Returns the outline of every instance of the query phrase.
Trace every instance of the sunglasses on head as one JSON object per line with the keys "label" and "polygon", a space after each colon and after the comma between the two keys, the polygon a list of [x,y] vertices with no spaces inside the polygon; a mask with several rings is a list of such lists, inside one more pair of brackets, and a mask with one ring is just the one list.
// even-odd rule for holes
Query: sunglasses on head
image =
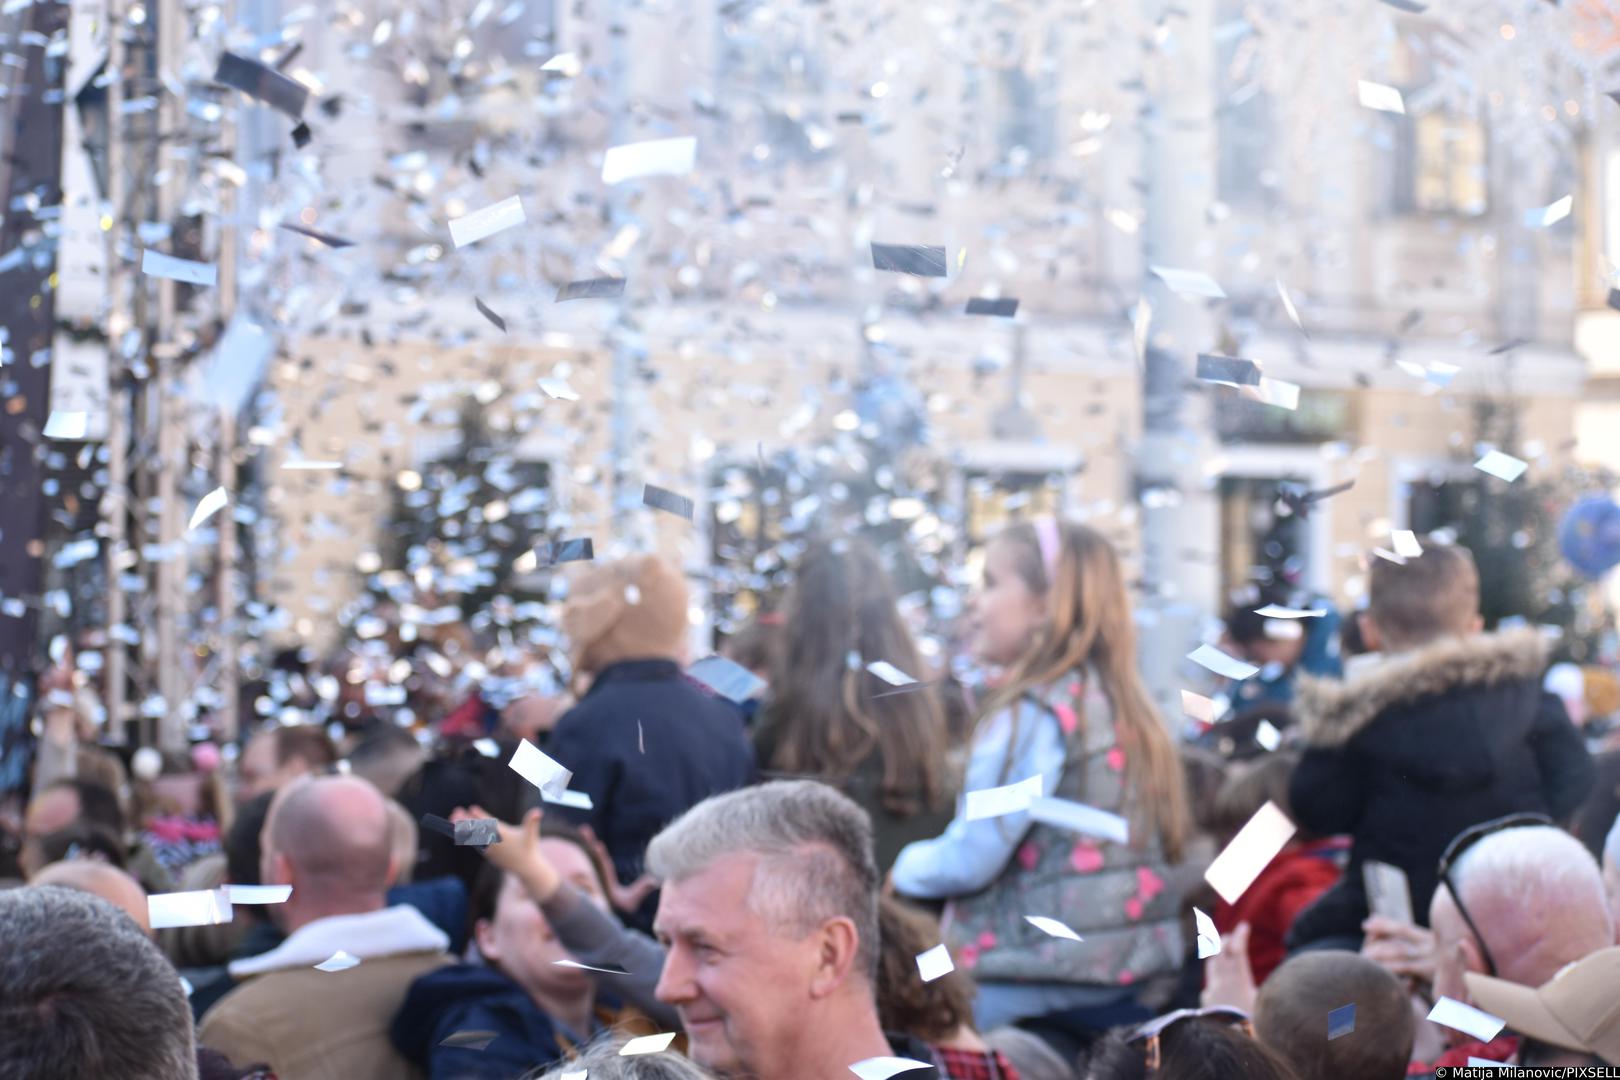
{"label": "sunglasses on head", "polygon": [[1487,975],[1496,976],[1497,969],[1487,943],[1463,902],[1454,874],[1456,864],[1469,849],[1487,836],[1514,828],[1554,826],[1554,822],[1545,815],[1538,813],[1517,813],[1475,825],[1458,834],[1447,846],[1439,862],[1439,880],[1446,888],[1465,923],[1479,945]]}
{"label": "sunglasses on head", "polygon": [[1238,1028],[1252,1038],[1254,1034],[1252,1020],[1246,1012],[1231,1006],[1215,1006],[1201,1009],[1179,1009],[1156,1018],[1137,1028],[1126,1041],[1130,1045],[1143,1045],[1147,1067],[1150,1073],[1161,1067],[1161,1038],[1166,1031],[1187,1020],[1209,1021]]}

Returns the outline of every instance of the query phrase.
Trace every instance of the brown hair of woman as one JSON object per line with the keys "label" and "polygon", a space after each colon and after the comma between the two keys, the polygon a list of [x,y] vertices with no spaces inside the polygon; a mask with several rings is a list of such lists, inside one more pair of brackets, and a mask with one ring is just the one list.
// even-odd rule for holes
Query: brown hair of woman
{"label": "brown hair of woman", "polygon": [[[845,778],[876,749],[882,760],[882,806],[892,814],[907,815],[938,806],[948,797],[945,718],[937,695],[931,688],[877,697],[887,687],[863,669],[865,665],[882,659],[919,680],[924,678],[922,657],[900,614],[894,589],[873,548],[862,540],[814,542],[803,555],[785,605],[781,637],[773,658],[770,711],[781,727],[768,768],[789,774]],[[859,656],[862,665],[851,668],[850,654]]]}

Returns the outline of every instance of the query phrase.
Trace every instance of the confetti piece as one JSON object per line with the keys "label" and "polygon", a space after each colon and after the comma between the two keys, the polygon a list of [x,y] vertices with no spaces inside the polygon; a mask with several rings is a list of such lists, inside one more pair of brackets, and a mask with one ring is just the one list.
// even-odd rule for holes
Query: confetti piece
{"label": "confetti piece", "polygon": [[692,521],[694,517],[694,504],[692,499],[647,483],[644,487],[643,502],[646,506]]}
{"label": "confetti piece", "polygon": [[475,306],[480,313],[503,333],[507,331],[506,321],[479,299],[475,297]]}
{"label": "confetti piece", "polygon": [[1133,315],[1133,342],[1138,362],[1145,364],[1147,347],[1152,317],[1152,307],[1146,297],[1140,297],[1136,305]]}
{"label": "confetti piece", "polygon": [[1205,872],[1204,878],[1228,904],[1235,903],[1263,870],[1294,835],[1296,827],[1272,802],[1266,802],[1236,835]]}
{"label": "confetti piece", "polygon": [[555,55],[540,67],[541,71],[560,74],[566,77],[577,77],[582,70],[582,64],[578,56],[571,52],[566,52]]}
{"label": "confetti piece", "polygon": [[1127,819],[1119,815],[1080,803],[1053,797],[1040,796],[1030,799],[1029,810],[1032,820],[1056,827],[1125,844],[1129,843],[1129,824]]}
{"label": "confetti piece", "polygon": [[225,885],[224,890],[227,899],[231,904],[254,905],[267,905],[284,903],[288,901],[292,892],[292,885]]}
{"label": "confetti piece", "polygon": [[217,487],[202,498],[197,505],[192,515],[187,530],[194,530],[227,505],[230,496],[224,487]]}
{"label": "confetti piece", "polygon": [[238,90],[295,120],[299,120],[311,93],[306,86],[259,61],[237,55],[228,51],[221,54],[214,76],[215,82]]}
{"label": "confetti piece", "polygon": [[617,966],[595,966],[587,965],[571,959],[567,958],[553,961],[553,965],[580,970],[591,971],[606,974],[622,976],[629,974],[628,970]]}
{"label": "confetti piece", "polygon": [[296,149],[302,149],[308,146],[313,140],[313,133],[306,122],[300,121],[290,133]]}
{"label": "confetti piece", "polygon": [[180,258],[149,249],[144,249],[142,257],[142,272],[150,276],[172,280],[203,287],[214,287],[217,283],[217,268],[213,265]]}
{"label": "confetti piece", "polygon": [[955,970],[947,945],[940,944],[917,955],[914,959],[923,982],[931,982]]}
{"label": "confetti piece", "polygon": [[687,669],[687,675],[719,696],[741,705],[759,694],[766,688],[766,682],[750,670],[724,656],[712,655],[696,662]]}
{"label": "confetti piece", "polygon": [[634,1038],[629,1040],[620,1050],[620,1056],[631,1056],[655,1053],[666,1050],[676,1037],[674,1033],[663,1033]]}
{"label": "confetti piece", "polygon": [[587,1070],[579,1070],[561,1073],[560,1080],[587,1080]]}
{"label": "confetti piece", "polygon": [[342,469],[342,463],[337,461],[302,459],[285,461],[281,464],[280,468],[285,471],[334,471]]}
{"label": "confetti piece", "polygon": [[555,376],[549,376],[539,380],[539,388],[549,397],[556,400],[575,402],[580,401],[580,396],[565,379]]}
{"label": "confetti piece", "polygon": [[501,842],[497,820],[492,819],[477,819],[453,822],[453,842],[458,846],[487,847]]}
{"label": "confetti piece", "polygon": [[82,411],[53,410],[48,417],[42,433],[45,438],[61,440],[83,440],[87,438],[89,422],[89,413]]}
{"label": "confetti piece", "polygon": [[622,296],[625,288],[625,278],[603,277],[602,278],[584,279],[570,282],[559,288],[554,302],[562,302],[581,299],[593,299],[616,298]]}
{"label": "confetti piece", "polygon": [[1183,296],[1199,296],[1217,299],[1226,299],[1226,294],[1219,284],[1208,275],[1200,271],[1155,266],[1150,268],[1151,272],[1162,280],[1173,292]]}
{"label": "confetti piece", "polygon": [[1297,309],[1286,287],[1279,277],[1275,283],[1284,309],[1290,320],[1303,335],[1309,338],[1309,333],[1305,329]]}
{"label": "confetti piece", "polygon": [[314,965],[315,969],[325,972],[337,972],[351,969],[360,965],[361,961],[352,955],[340,949],[329,958],[319,964]]}
{"label": "confetti piece", "polygon": [[497,203],[449,221],[449,228],[454,245],[459,249],[526,222],[526,218],[520,196],[513,195]]}
{"label": "confetti piece", "polygon": [[607,150],[603,160],[602,179],[605,184],[612,185],[634,179],[659,176],[677,176],[689,174],[695,166],[696,137],[691,136],[680,137],[631,143],[612,147]]}
{"label": "confetti piece", "polygon": [[481,1030],[469,1030],[454,1033],[442,1040],[438,1045],[451,1048],[462,1048],[477,1051],[484,1051],[498,1036],[497,1032]]}
{"label": "confetti piece", "polygon": [[947,276],[947,252],[944,246],[915,246],[872,243],[871,248],[874,270],[903,273],[917,276],[943,278]]}
{"label": "confetti piece", "polygon": [[544,802],[576,809],[589,811],[593,809],[594,805],[590,795],[582,791],[566,790],[556,794],[552,794],[542,791],[541,797]]}
{"label": "confetti piece", "polygon": [[1281,744],[1282,739],[1280,731],[1268,720],[1262,719],[1257,726],[1254,737],[1257,744],[1267,751],[1272,752],[1276,751]]}
{"label": "confetti piece", "polygon": [[1010,318],[1014,317],[1020,302],[1016,299],[969,298],[964,314]]}
{"label": "confetti piece", "polygon": [[1328,1013],[1328,1039],[1331,1041],[1352,1033],[1355,1029],[1355,1017],[1356,1005],[1352,1003],[1332,1010]]}
{"label": "confetti piece", "polygon": [[1078,942],[1083,941],[1082,937],[1067,925],[1055,919],[1042,916],[1024,916],[1026,921],[1040,930],[1050,936]]}
{"label": "confetti piece", "polygon": [[1442,997],[1434,1006],[1427,1016],[1427,1020],[1464,1033],[1482,1042],[1489,1042],[1499,1034],[1505,1025],[1505,1021],[1490,1014],[1449,997]]}
{"label": "confetti piece", "polygon": [[971,821],[1028,811],[1032,801],[1042,795],[1042,777],[1038,774],[1017,783],[967,792],[965,796],[965,819]]}
{"label": "confetti piece", "polygon": [[572,773],[542,751],[527,739],[522,739],[509,762],[510,767],[544,793],[560,796],[566,789]]}
{"label": "confetti piece", "polygon": [[1401,92],[1393,87],[1363,80],[1358,82],[1358,92],[1361,105],[1373,110],[1404,115],[1406,110]]}
{"label": "confetti piece", "polygon": [[150,925],[154,930],[179,927],[216,925],[232,922],[233,912],[226,890],[222,889],[152,894],[148,898],[148,912]]}
{"label": "confetti piece", "polygon": [[1211,918],[1195,906],[1193,910],[1195,918],[1197,955],[1199,959],[1207,959],[1222,952],[1222,944],[1219,932]]}
{"label": "confetti piece", "polygon": [[545,561],[546,565],[555,565],[575,561],[594,561],[594,548],[592,539],[587,537],[562,540],[549,545],[546,551]]}
{"label": "confetti piece", "polygon": [[1239,386],[1259,386],[1262,378],[1259,366],[1253,360],[1210,354],[1199,354],[1197,358],[1196,377],[1201,380]]}
{"label": "confetti piece", "polygon": [[932,1063],[898,1057],[886,1056],[866,1059],[848,1067],[861,1080],[887,1080],[896,1075],[917,1069],[933,1068]]}
{"label": "confetti piece", "polygon": [[1213,646],[1204,644],[1186,658],[1221,676],[1240,681],[1251,677],[1259,672],[1261,668],[1230,656]]}
{"label": "confetti piece", "polygon": [[1216,722],[1217,710],[1216,704],[1212,699],[1183,689],[1180,693],[1183,713],[1189,718],[1211,727]]}
{"label": "confetti piece", "polygon": [[1528,468],[1527,462],[1496,450],[1490,450],[1473,467],[1507,482],[1512,482],[1519,478]]}
{"label": "confetti piece", "polygon": [[1298,384],[1262,376],[1255,394],[1262,403],[1292,411],[1297,411],[1302,387]]}
{"label": "confetti piece", "polygon": [[1516,1065],[1511,1062],[1502,1062],[1470,1056],[1467,1060],[1467,1066],[1474,1068],[1486,1068],[1498,1070],[1517,1069]]}
{"label": "confetti piece", "polygon": [[917,684],[917,680],[907,674],[885,660],[878,660],[866,665],[866,670],[873,675],[892,686],[909,686]]}
{"label": "confetti piece", "polygon": [[339,249],[355,246],[355,242],[327,233],[310,228],[297,223],[283,222],[279,227],[317,241],[325,246],[335,249]]}
{"label": "confetti piece", "polygon": [[1255,613],[1265,618],[1272,619],[1302,619],[1326,616],[1329,609],[1316,608],[1308,609],[1294,609],[1273,604],[1269,604],[1259,609],[1255,609]]}
{"label": "confetti piece", "polygon": [[1566,195],[1545,207],[1537,208],[1525,212],[1523,220],[1527,228],[1546,228],[1570,216],[1573,202],[1572,196]]}
{"label": "confetti piece", "polygon": [[1392,530],[1391,535],[1394,552],[1403,559],[1413,559],[1421,557],[1423,549],[1412,530]]}

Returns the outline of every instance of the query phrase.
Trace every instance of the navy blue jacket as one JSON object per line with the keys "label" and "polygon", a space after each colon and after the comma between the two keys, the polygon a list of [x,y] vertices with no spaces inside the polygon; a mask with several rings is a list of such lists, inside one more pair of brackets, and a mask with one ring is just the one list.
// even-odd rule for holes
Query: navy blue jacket
{"label": "navy blue jacket", "polygon": [[[564,1056],[553,1022],[518,984],[494,968],[464,964],[443,967],[414,980],[392,1025],[391,1039],[401,1054],[425,1070],[430,1080],[516,1080],[534,1067],[552,1064]],[[454,1034],[475,1032],[492,1033],[496,1038],[481,1050],[471,1046],[443,1046],[443,1041]]]}
{"label": "navy blue jacket", "polygon": [[586,811],[548,804],[546,812],[592,828],[607,848],[621,882],[627,884],[642,874],[644,853],[650,840],[673,819],[707,797],[748,785],[755,780],[754,757],[739,710],[729,702],[709,694],[687,679],[673,660],[635,660],[604,667],[580,702],[561,717],[547,744],[547,753],[574,773],[569,788],[589,794],[594,809]]}

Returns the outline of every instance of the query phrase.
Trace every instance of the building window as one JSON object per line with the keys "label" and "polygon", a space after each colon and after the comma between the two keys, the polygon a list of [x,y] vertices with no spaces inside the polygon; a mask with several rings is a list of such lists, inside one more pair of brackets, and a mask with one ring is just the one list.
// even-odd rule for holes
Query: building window
{"label": "building window", "polygon": [[1488,169],[1486,127],[1480,119],[1439,112],[1412,116],[1390,116],[1395,126],[1392,207],[1399,214],[1453,214],[1472,217],[1483,215],[1488,207]]}
{"label": "building window", "polygon": [[1018,471],[966,471],[962,477],[965,494],[965,538],[970,550],[978,550],[1007,525],[1046,516],[1057,516],[1063,510],[1064,474]]}

